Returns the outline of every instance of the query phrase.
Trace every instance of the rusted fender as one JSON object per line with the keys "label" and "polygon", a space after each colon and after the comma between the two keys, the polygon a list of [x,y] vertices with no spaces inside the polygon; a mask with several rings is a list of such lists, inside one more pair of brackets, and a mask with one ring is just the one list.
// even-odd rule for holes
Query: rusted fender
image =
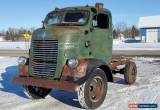
{"label": "rusted fender", "polygon": [[[83,84],[86,80],[87,82],[87,80],[92,73],[93,75],[93,71],[97,68],[100,68],[105,72],[105,70],[103,70],[104,68],[103,69],[101,67],[103,66],[104,67],[106,66],[106,68],[109,68],[109,67],[104,61],[96,59],[81,59],[83,60],[79,60],[79,64],[78,65],[75,69],[71,69],[66,65],[64,65],[62,73],[61,80],[70,81],[68,82],[73,82],[79,85]],[[109,70],[110,72],[105,74],[108,76],[110,76],[111,79],[109,80],[113,80],[113,78],[110,70]]]}

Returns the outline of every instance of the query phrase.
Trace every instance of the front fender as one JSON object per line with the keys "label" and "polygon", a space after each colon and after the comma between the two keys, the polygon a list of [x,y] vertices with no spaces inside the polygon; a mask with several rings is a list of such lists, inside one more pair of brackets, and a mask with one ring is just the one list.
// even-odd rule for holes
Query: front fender
{"label": "front fender", "polygon": [[[100,68],[101,69],[105,72],[107,77],[110,76],[111,80],[112,80],[113,77],[112,76],[109,66],[107,66],[107,65],[104,61],[97,59],[81,59],[80,61],[79,59],[79,63],[78,66],[74,69],[73,70],[68,67],[67,65],[64,66],[62,74],[62,78],[61,76],[62,80],[63,80],[79,84],[80,85],[87,81],[91,74],[93,74],[93,72],[96,68]],[[108,68],[108,72],[107,74],[105,70],[104,70],[105,68],[105,66],[107,70]],[[102,67],[104,68],[101,68]]]}
{"label": "front fender", "polygon": [[29,58],[27,58],[27,60],[26,64],[22,65],[18,65],[18,68],[19,76],[28,76],[29,74],[28,75],[29,69]]}

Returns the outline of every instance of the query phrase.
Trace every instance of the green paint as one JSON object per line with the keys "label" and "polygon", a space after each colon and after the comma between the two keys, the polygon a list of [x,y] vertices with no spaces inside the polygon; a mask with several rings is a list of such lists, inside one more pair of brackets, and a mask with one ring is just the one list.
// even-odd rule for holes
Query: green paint
{"label": "green paint", "polygon": [[[84,25],[78,26],[61,26],[51,25],[44,29],[38,29],[33,33],[32,40],[50,40],[54,39],[58,40],[58,50],[57,63],[56,70],[54,78],[48,77],[49,79],[60,78],[63,67],[68,59],[72,58],[83,59],[91,58],[100,59],[106,62],[110,62],[111,61],[112,53],[112,20],[110,11],[106,9],[101,9],[97,10],[97,14],[103,14],[108,16],[109,21],[108,28],[106,29],[102,29],[98,27],[94,27],[92,26],[92,22],[93,18],[96,14],[91,11],[92,9],[93,8],[95,9],[95,7],[69,7],[70,8],[64,8],[63,10],[64,12],[68,10],[85,10],[89,12],[89,16],[88,20]],[[32,69],[33,49],[33,45],[31,42],[30,54],[29,71],[29,72],[31,76],[33,71]],[[86,41],[90,41],[91,45],[88,47],[84,46]],[[43,35],[45,32],[45,37],[42,37],[42,33]]]}

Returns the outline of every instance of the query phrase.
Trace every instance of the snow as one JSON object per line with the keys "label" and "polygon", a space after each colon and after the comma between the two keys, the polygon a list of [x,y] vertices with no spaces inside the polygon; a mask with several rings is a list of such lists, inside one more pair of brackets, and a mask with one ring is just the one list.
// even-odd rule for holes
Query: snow
{"label": "snow", "polygon": [[141,61],[152,62],[160,62],[160,58],[147,57],[135,57],[131,59]]}
{"label": "snow", "polygon": [[28,41],[27,43],[25,42],[0,42],[0,49],[3,50],[27,50],[29,45]]}
{"label": "snow", "polygon": [[[113,42],[113,50],[160,50],[160,43],[126,43],[122,42],[125,40],[123,39],[114,39]],[[28,50],[29,46],[29,43],[21,42],[0,42],[0,50]]]}
{"label": "snow", "polygon": [[127,39],[122,38],[124,39],[119,39],[121,38],[117,39],[114,39],[113,42],[113,50],[116,50],[114,51],[119,50],[160,50],[160,43],[127,43],[123,42]]}
{"label": "snow", "polygon": [[[107,95],[104,102],[101,107],[96,110],[128,110],[128,104],[133,103],[155,103],[159,104],[160,100],[160,58],[144,57],[135,57],[131,59],[136,62],[138,73],[137,79],[135,84],[130,86],[125,84],[125,83],[123,79],[119,81],[116,83],[109,83],[108,86],[108,90]],[[65,92],[66,91],[53,90],[50,95],[45,98],[46,99],[35,100],[27,98],[23,91],[23,90],[22,86],[12,84],[11,79],[18,73],[17,68],[17,57],[0,57],[1,64],[0,69],[0,110],[72,110],[70,109],[78,110],[81,108],[80,107],[75,93]],[[123,78],[124,77],[118,74],[116,76],[122,77]]]}
{"label": "snow", "polygon": [[113,50],[160,50],[160,43],[121,43],[117,44],[114,44],[113,46]]}

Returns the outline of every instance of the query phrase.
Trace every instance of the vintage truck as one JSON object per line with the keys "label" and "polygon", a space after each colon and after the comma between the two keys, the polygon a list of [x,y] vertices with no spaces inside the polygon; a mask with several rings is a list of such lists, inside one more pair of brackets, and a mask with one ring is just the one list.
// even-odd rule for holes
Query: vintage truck
{"label": "vintage truck", "polygon": [[135,82],[137,73],[136,66],[134,62],[124,59],[112,59],[112,43],[113,39],[112,34],[112,16],[110,10],[103,8],[103,3],[98,3],[94,6],[90,6],[70,7],[59,9],[57,8],[53,11],[48,14],[43,22],[43,27],[38,29],[34,31],[32,36],[29,54],[28,58],[23,56],[18,59],[19,67],[18,65],[19,72],[19,76],[15,76],[13,79],[13,83],[18,84],[22,84],[25,90],[32,98],[36,99],[45,98],[51,91],[51,89],[56,89],[74,92],[77,92],[77,96],[80,104],[83,108],[90,109],[94,109],[99,107],[103,103],[108,89],[107,82],[115,82],[117,78],[113,74],[119,73],[124,74],[124,78],[126,82],[131,85]]}

